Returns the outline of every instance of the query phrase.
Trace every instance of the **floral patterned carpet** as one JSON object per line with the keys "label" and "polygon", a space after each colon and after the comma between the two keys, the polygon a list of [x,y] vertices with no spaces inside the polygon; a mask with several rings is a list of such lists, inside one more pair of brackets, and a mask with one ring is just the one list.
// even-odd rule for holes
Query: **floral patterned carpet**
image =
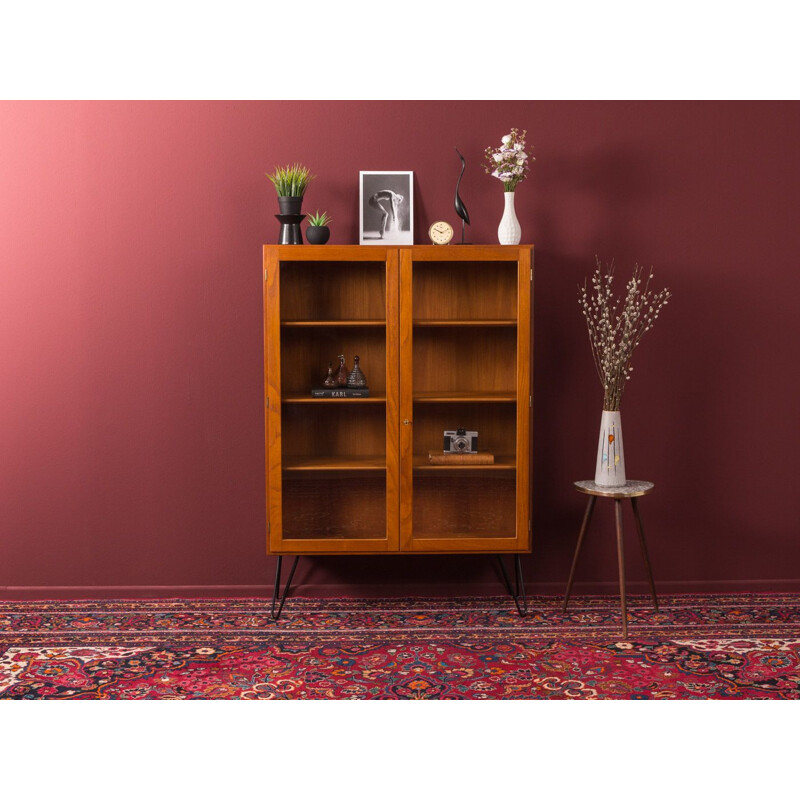
{"label": "floral patterned carpet", "polygon": [[270,618],[267,600],[258,599],[0,602],[0,699],[675,699],[800,699],[800,596],[783,594],[665,595],[657,614],[646,597],[629,598],[629,639],[623,641],[616,597],[575,597],[567,614],[561,613],[559,597],[531,597],[529,617],[519,618],[509,597],[446,599],[415,598],[376,600],[290,598],[278,623]]}

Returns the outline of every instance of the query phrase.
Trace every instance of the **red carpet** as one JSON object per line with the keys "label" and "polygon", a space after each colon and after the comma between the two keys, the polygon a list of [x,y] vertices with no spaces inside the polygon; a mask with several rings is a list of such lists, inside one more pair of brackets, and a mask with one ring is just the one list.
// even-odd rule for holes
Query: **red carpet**
{"label": "red carpet", "polygon": [[646,597],[631,598],[629,640],[621,640],[619,611],[616,598],[575,598],[567,615],[561,614],[559,598],[530,597],[530,616],[520,619],[508,597],[455,599],[317,600],[290,598],[278,623],[271,620],[266,600],[53,601],[0,602],[0,699],[567,699],[641,698],[800,699],[800,596],[780,594],[722,596],[681,595],[661,598],[661,613],[655,613]]}

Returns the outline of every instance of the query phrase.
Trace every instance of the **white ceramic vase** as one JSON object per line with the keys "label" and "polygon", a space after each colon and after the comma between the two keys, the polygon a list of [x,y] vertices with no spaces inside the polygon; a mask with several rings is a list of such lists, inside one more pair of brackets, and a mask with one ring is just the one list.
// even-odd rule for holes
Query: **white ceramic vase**
{"label": "white ceramic vase", "polygon": [[521,228],[515,213],[515,192],[504,192],[505,204],[504,212],[498,228],[498,240],[501,245],[516,245],[520,243],[521,237]]}
{"label": "white ceramic vase", "polygon": [[624,486],[626,482],[624,454],[620,411],[602,411],[596,466],[595,482],[598,486],[607,487],[615,487]]}

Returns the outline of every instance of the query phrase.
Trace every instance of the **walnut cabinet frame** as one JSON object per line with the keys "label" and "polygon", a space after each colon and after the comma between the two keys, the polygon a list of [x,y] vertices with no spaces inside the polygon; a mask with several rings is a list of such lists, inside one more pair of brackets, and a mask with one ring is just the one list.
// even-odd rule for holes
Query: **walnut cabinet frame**
{"label": "walnut cabinet frame", "polygon": [[[531,550],[531,450],[532,404],[531,372],[532,246],[278,246],[264,245],[264,323],[266,443],[267,553],[277,555],[400,553],[523,553]],[[492,466],[431,466],[427,451],[441,448],[443,430],[457,427],[478,430],[479,448],[495,454]],[[328,364],[344,352],[349,368],[358,354],[371,391],[369,398],[311,398],[311,386],[320,386]]]}

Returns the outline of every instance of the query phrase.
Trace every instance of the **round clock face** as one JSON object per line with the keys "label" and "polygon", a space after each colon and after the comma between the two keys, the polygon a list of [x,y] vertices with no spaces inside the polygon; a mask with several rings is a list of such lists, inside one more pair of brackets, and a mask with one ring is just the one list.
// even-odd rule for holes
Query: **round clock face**
{"label": "round clock face", "polygon": [[436,221],[429,227],[429,236],[433,244],[440,245],[444,245],[449,243],[453,237],[454,233],[453,227],[448,222],[442,221]]}

